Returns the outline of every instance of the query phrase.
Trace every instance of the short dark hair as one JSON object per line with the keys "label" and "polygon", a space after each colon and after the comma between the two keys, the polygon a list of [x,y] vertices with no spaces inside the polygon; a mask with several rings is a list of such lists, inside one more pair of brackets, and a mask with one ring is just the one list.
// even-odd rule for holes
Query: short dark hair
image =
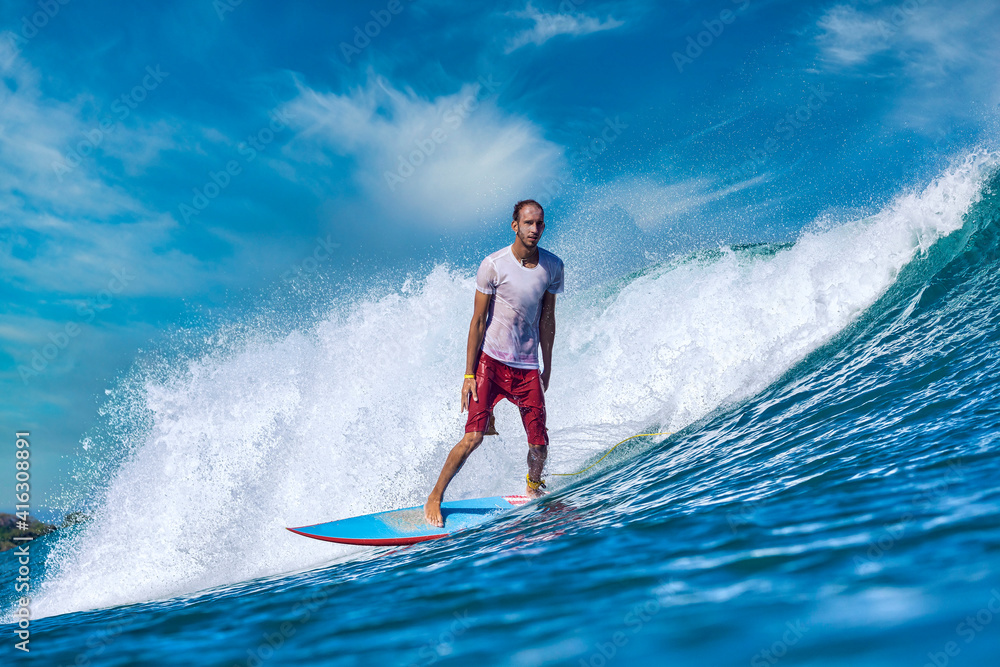
{"label": "short dark hair", "polygon": [[513,211],[513,221],[519,221],[519,214],[522,208],[529,206],[538,207],[544,217],[544,209],[538,202],[532,199],[527,199],[516,202]]}

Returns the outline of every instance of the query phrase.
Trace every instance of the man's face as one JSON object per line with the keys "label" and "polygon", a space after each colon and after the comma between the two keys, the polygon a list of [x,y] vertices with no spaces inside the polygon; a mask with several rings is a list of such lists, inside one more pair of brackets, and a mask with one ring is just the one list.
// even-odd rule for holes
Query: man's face
{"label": "man's face", "polygon": [[525,206],[519,212],[519,220],[512,221],[512,228],[524,246],[530,249],[534,249],[540,239],[545,227],[543,212],[539,208],[532,206]]}

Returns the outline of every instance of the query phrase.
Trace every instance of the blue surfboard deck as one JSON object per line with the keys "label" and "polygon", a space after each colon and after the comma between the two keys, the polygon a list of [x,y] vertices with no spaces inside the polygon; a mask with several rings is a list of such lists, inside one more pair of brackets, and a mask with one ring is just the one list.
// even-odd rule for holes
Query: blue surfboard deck
{"label": "blue surfboard deck", "polygon": [[443,502],[441,507],[445,525],[441,528],[427,524],[422,506],[387,511],[318,524],[286,529],[301,535],[319,540],[356,545],[383,546],[406,545],[446,537],[453,533],[476,526],[529,501],[529,497],[515,495]]}

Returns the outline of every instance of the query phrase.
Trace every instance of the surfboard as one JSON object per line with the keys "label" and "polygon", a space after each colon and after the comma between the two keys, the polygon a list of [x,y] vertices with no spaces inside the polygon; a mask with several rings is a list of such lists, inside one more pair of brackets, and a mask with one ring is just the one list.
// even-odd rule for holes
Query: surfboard
{"label": "surfboard", "polygon": [[442,529],[428,524],[424,516],[423,506],[392,510],[317,524],[286,529],[294,533],[315,539],[346,544],[374,546],[390,546],[405,545],[447,537],[452,534],[481,524],[503,513],[526,503],[531,499],[526,496],[513,495],[443,502],[441,507],[445,525]]}

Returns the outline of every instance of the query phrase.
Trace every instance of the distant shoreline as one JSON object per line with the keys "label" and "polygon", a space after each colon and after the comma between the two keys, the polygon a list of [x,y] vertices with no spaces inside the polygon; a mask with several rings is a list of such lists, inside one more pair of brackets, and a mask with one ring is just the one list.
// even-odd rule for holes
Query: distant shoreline
{"label": "distant shoreline", "polygon": [[0,553],[13,548],[18,545],[13,541],[14,536],[36,538],[66,527],[84,522],[90,518],[79,511],[67,514],[59,526],[43,522],[29,515],[27,529],[17,529],[19,519],[16,515],[8,513],[0,513]]}

